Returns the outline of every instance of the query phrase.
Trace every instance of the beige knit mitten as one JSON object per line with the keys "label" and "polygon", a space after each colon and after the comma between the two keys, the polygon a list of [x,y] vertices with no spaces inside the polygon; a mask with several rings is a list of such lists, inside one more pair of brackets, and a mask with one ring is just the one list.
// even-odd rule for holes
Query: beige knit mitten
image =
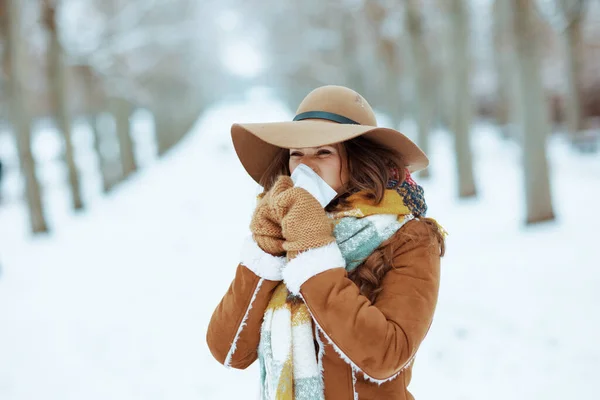
{"label": "beige knit mitten", "polygon": [[281,221],[282,234],[285,239],[283,247],[287,252],[288,259],[292,259],[300,252],[315,248],[324,246],[335,241],[333,234],[333,223],[327,216],[321,204],[309,193],[304,188],[292,187],[278,193],[274,193],[270,202],[275,218]]}
{"label": "beige knit mitten", "polygon": [[264,251],[275,256],[282,256],[286,254],[286,250],[283,247],[284,239],[280,222],[280,218],[276,218],[272,210],[271,202],[274,195],[278,195],[289,188],[293,187],[293,183],[289,177],[281,177],[272,188],[259,199],[251,221],[250,228],[254,239],[260,248]]}

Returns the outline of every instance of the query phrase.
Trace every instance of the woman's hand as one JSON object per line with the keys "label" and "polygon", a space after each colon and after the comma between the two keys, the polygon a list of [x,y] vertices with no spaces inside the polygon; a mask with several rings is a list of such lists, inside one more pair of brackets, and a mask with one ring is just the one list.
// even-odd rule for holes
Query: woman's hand
{"label": "woman's hand", "polygon": [[294,186],[290,178],[286,176],[282,176],[276,182],[272,188],[260,198],[251,220],[250,228],[252,232],[253,238],[262,250],[274,256],[282,256],[287,253],[283,246],[284,242],[284,238],[282,233],[281,218],[277,218],[272,209],[272,198]]}
{"label": "woman's hand", "polygon": [[288,258],[300,252],[310,249],[324,246],[335,241],[333,234],[333,224],[316,198],[303,188],[293,187],[293,183],[290,177],[284,176],[278,179],[279,188],[271,194],[270,202],[274,218],[279,221],[285,241],[282,246],[288,252]]}

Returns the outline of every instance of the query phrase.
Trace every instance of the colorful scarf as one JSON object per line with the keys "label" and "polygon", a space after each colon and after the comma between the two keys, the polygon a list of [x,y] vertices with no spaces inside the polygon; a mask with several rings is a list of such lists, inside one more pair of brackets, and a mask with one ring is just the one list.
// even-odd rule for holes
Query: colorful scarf
{"label": "colorful scarf", "polygon": [[[313,322],[307,306],[301,301],[292,301],[284,282],[277,286],[265,312],[258,351],[261,377],[261,400],[324,400],[321,360],[323,347],[321,344],[318,358],[315,354],[314,341],[315,336]],[[415,217],[424,216],[427,208],[423,195],[423,189],[413,181],[406,170],[406,178],[402,184],[398,185],[398,172],[392,169],[392,177],[388,183],[382,202],[377,205],[365,193],[357,192],[350,195],[346,200],[351,207],[344,211],[329,213],[329,217],[335,220],[334,236],[346,263],[346,270],[350,272],[362,264],[369,255],[403,226],[407,222]]]}

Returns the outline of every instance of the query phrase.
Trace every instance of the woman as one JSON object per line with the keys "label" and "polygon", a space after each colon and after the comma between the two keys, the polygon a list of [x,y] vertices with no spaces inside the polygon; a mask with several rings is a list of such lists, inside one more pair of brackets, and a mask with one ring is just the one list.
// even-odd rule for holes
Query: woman
{"label": "woman", "polygon": [[[426,206],[421,188],[410,177],[410,173],[426,167],[429,162],[421,150],[405,136],[395,130],[377,127],[373,111],[363,97],[346,87],[326,86],[312,91],[301,104],[293,122],[233,125],[232,136],[238,157],[251,177],[264,187],[251,222],[252,237],[245,244],[234,280],[212,316],[207,334],[207,342],[214,357],[225,366],[243,369],[260,359],[261,399],[414,399],[407,390],[417,349],[429,330],[438,298],[440,258],[444,252],[444,231],[434,220],[425,218]],[[301,163],[308,166],[338,194],[325,208],[305,189],[295,186],[290,176]]]}

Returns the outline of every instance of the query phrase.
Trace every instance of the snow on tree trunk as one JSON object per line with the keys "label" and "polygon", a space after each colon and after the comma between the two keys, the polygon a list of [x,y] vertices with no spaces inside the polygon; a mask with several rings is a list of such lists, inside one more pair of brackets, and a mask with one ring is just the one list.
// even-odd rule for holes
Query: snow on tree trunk
{"label": "snow on tree trunk", "polygon": [[64,60],[63,49],[58,37],[58,33],[56,21],[56,6],[54,1],[50,0],[45,0],[43,4],[43,12],[44,20],[49,38],[49,43],[47,51],[47,56],[48,80],[51,102],[54,108],[57,127],[64,139],[64,155],[68,171],[68,179],[72,200],[72,205],[74,209],[82,209],[83,205],[81,193],[80,181],[74,157],[74,150],[72,140],[71,124],[68,107],[68,90]]}
{"label": "snow on tree trunk", "polygon": [[125,179],[137,169],[134,152],[134,145],[131,134],[130,123],[130,118],[132,107],[128,101],[122,98],[114,97],[109,100],[110,110],[114,118],[116,131],[119,144],[119,150],[122,174],[122,178]]}
{"label": "snow on tree trunk", "polygon": [[[423,19],[419,3],[414,0],[410,0],[406,3],[405,10],[405,25],[407,33],[407,40],[410,50],[410,54],[413,65],[411,69],[414,75],[414,83],[416,95],[416,108],[418,131],[418,138],[417,143],[422,150],[427,154],[429,153],[429,136],[432,125],[432,121],[434,109],[432,90],[432,67],[428,49],[423,30]],[[425,178],[430,176],[429,169],[421,170],[418,176]]]}
{"label": "snow on tree trunk", "polygon": [[451,83],[451,97],[449,105],[451,109],[451,128],[454,133],[455,141],[455,152],[458,176],[458,193],[461,198],[476,196],[470,138],[470,130],[472,114],[472,98],[469,78],[471,70],[471,56],[469,42],[469,33],[470,29],[469,18],[464,0],[449,0],[450,32],[449,38],[454,48],[450,53],[450,67],[452,72]]}
{"label": "snow on tree trunk", "polygon": [[551,198],[547,158],[546,153],[546,138],[549,132],[548,114],[547,105],[543,91],[540,70],[539,47],[535,32],[537,23],[532,0],[511,0],[513,24],[514,28],[518,67],[519,93],[523,110],[521,123],[523,162],[526,203],[526,223],[529,224],[554,219],[554,215]]}
{"label": "snow on tree trunk", "polygon": [[24,57],[26,53],[26,42],[22,35],[21,24],[22,20],[20,10],[21,0],[7,0],[8,11],[7,52],[9,74],[8,91],[8,100],[11,120],[15,134],[21,169],[25,179],[25,190],[31,228],[33,233],[47,232],[48,228],[43,209],[40,187],[36,174],[35,162],[31,147],[31,118],[27,111],[26,104],[26,94],[27,70],[25,66]]}

